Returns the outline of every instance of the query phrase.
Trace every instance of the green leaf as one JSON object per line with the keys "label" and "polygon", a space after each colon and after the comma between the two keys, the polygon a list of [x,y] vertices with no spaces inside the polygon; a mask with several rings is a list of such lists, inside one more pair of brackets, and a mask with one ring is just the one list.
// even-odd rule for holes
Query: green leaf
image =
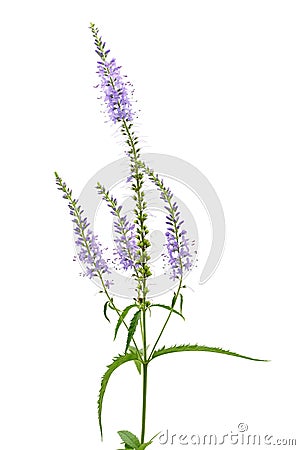
{"label": "green leaf", "polygon": [[98,402],[98,416],[101,435],[102,440],[103,438],[102,418],[103,400],[104,396],[108,382],[110,378],[110,377],[115,370],[123,364],[129,361],[133,361],[138,358],[133,354],[127,354],[125,355],[119,355],[113,359],[113,362],[109,365],[107,366],[108,370],[105,373],[102,378],[101,385],[99,393]]}
{"label": "green leaf", "polygon": [[171,304],[171,306],[173,309],[177,300],[177,296],[176,293],[174,293]]}
{"label": "green leaf", "polygon": [[140,445],[137,450],[143,450],[153,442],[151,441],[148,442]]}
{"label": "green leaf", "polygon": [[180,293],[180,313],[182,313],[183,301],[183,295],[184,294]]}
{"label": "green leaf", "polygon": [[126,353],[133,337],[135,332],[141,315],[141,311],[139,309],[134,315],[132,319],[129,327],[126,345],[125,352]]}
{"label": "green leaf", "polygon": [[123,321],[130,310],[132,308],[138,306],[135,304],[131,304],[124,309],[119,317],[118,321],[116,325],[114,337],[114,341],[115,340],[119,329]]}
{"label": "green leaf", "polygon": [[[142,365],[140,360],[134,360],[135,365],[140,375],[141,375],[141,365]],[[129,349],[130,353],[136,355],[138,359],[138,354],[136,348],[132,346],[129,346]],[[143,351],[141,348],[141,352]]]}
{"label": "green leaf", "polygon": [[143,450],[148,446],[153,443],[153,441],[160,433],[160,432],[158,433],[147,442],[140,445],[141,446],[137,449],[139,450]]}
{"label": "green leaf", "polygon": [[104,310],[103,310],[105,318],[109,321],[107,322],[110,322],[110,320],[107,315],[107,310],[108,304],[111,302],[107,301],[106,302],[104,305]]}
{"label": "green leaf", "polygon": [[118,433],[122,440],[125,445],[132,449],[137,450],[140,446],[141,445],[139,439],[132,433],[128,431],[124,430],[122,431],[118,431]]}
{"label": "green leaf", "polygon": [[152,444],[153,441],[152,440],[146,443],[141,444],[138,448],[137,450],[143,450],[151,444]]}
{"label": "green leaf", "polygon": [[173,346],[168,348],[164,347],[160,348],[162,349],[156,350],[153,354],[152,359],[165,354],[178,352],[189,351],[199,351],[212,352],[224,354],[228,355],[242,358],[255,361],[267,362],[270,360],[263,360],[255,358],[250,357],[216,347],[211,347],[195,345],[187,344],[188,345]]}
{"label": "green leaf", "polygon": [[183,318],[183,320],[185,320],[184,316],[180,313],[174,309],[169,306],[161,304],[152,304],[151,307],[160,307],[168,310],[171,311],[176,314]]}

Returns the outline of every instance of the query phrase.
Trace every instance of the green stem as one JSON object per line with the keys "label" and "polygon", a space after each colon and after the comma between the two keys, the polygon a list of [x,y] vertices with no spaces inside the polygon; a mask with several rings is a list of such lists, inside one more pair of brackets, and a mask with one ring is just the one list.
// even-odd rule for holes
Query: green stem
{"label": "green stem", "polygon": [[147,354],[147,350],[146,327],[146,313],[145,309],[143,309],[142,314],[142,327],[143,333],[142,331],[143,345],[143,354],[144,358],[143,367],[143,390],[142,411],[142,415],[141,438],[141,442],[143,445],[145,438],[145,433],[146,417],[147,395],[147,373],[148,367]]}
{"label": "green stem", "polygon": [[146,241],[146,237],[147,231],[144,224],[145,220],[144,213],[145,206],[143,196],[142,187],[142,183],[139,172],[139,161],[133,137],[130,132],[130,130],[125,120],[123,120],[123,126],[128,138],[129,146],[132,151],[132,160],[134,168],[136,183],[137,217],[139,223],[140,231],[139,239],[141,251],[142,279],[138,279],[138,291],[142,293],[142,316],[140,321],[143,347],[143,362],[142,409],[141,441],[142,445],[145,441],[146,414],[147,404],[147,372],[148,368],[147,351],[146,322],[146,308],[147,286],[147,278],[151,273],[147,264],[148,259],[147,250],[146,250],[149,245]]}
{"label": "green stem", "polygon": [[[153,347],[151,351],[149,356],[148,361],[150,361],[157,345],[168,323],[173,311],[173,308],[169,313],[165,322]],[[176,303],[180,290],[182,286],[182,277],[181,277],[177,291],[175,295],[175,302],[173,303]]]}
{"label": "green stem", "polygon": [[[147,347],[146,330],[146,312],[144,308],[142,312],[142,313],[143,337],[143,351],[144,361],[146,364],[147,360]],[[145,306],[144,307],[145,309]]]}
{"label": "green stem", "polygon": [[141,444],[143,444],[145,440],[145,431],[146,417],[146,413],[147,393],[147,375],[148,363],[144,363],[143,366],[143,395],[142,414],[142,420],[141,439]]}

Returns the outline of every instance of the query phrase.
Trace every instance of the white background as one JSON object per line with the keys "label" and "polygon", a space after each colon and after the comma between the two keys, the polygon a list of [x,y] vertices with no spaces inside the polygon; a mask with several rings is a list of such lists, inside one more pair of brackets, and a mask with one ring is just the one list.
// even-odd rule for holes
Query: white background
{"label": "white background", "polygon": [[[99,26],[109,47],[135,86],[140,109],[140,132],[145,140],[145,150],[172,154],[185,159],[197,167],[207,176],[219,195],[225,212],[227,228],[226,250],[218,270],[208,283],[187,293],[185,306],[186,324],[175,318],[164,339],[164,343],[196,342],[273,360],[269,363],[257,363],[215,354],[185,354],[164,356],[150,367],[147,437],[167,428],[173,433],[215,433],[219,435],[236,431],[240,421],[248,424],[250,433],[272,434],[280,438],[297,436],[299,406],[298,371],[300,217],[299,212],[299,80],[300,6],[298,1],[145,1],[110,2],[92,1],[12,2],[1,10],[1,213],[1,320],[0,447],[4,450],[117,449],[119,442],[116,431],[127,428],[139,435],[141,382],[133,365],[124,366],[112,377],[104,404],[105,441],[101,445],[97,419],[96,402],[101,376],[113,356],[124,348],[121,341],[112,344],[112,329],[102,316],[103,299],[89,280],[80,278],[73,257],[72,228],[65,203],[56,190],[53,171],[57,170],[77,193],[98,169],[123,155],[111,128],[103,123],[96,91],[96,58],[88,25],[91,20]],[[182,448],[182,445],[162,446],[155,444],[152,448]]]}

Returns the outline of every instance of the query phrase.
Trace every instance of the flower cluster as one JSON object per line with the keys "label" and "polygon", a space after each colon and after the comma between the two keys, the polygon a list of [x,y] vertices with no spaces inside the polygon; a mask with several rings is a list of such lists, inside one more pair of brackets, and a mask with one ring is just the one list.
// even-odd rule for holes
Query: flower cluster
{"label": "flower cluster", "polygon": [[140,166],[148,176],[151,181],[155,184],[160,192],[160,198],[167,204],[163,207],[167,210],[166,220],[167,230],[165,234],[167,241],[166,246],[168,253],[168,259],[171,270],[171,279],[176,280],[174,279],[182,277],[184,270],[188,271],[192,267],[191,256],[189,249],[189,243],[187,237],[187,231],[182,228],[183,220],[180,220],[180,214],[177,203],[173,201],[173,194],[170,189],[165,187],[163,181],[159,177],[159,175],[154,173],[154,171],[148,167],[142,162],[140,162]]}
{"label": "flower cluster", "polygon": [[174,280],[182,276],[184,270],[189,270],[191,267],[191,255],[189,251],[188,239],[186,237],[187,231],[182,228],[183,220],[180,221],[180,213],[178,210],[178,206],[176,202],[172,202],[173,195],[169,188],[163,188],[161,192],[160,198],[168,204],[164,207],[168,213],[166,217],[166,224],[168,225],[167,232],[165,233],[167,240],[166,246],[168,251],[169,262],[171,269],[171,278]]}
{"label": "flower cluster", "polygon": [[108,56],[110,50],[105,50],[105,43],[99,35],[99,30],[91,23],[90,28],[95,40],[96,52],[101,60],[97,62],[98,66],[97,72],[101,80],[97,87],[100,85],[103,94],[102,98],[106,105],[109,118],[114,124],[125,119],[128,122],[132,122],[134,117],[131,98],[132,92],[132,86],[130,82],[125,80],[126,76],[122,76],[120,71],[121,67],[116,64],[115,58],[109,59]]}
{"label": "flower cluster", "polygon": [[[138,247],[137,258],[135,262],[135,266],[138,283],[137,291],[143,291],[145,296],[147,292],[146,282],[146,278],[152,275],[148,262],[150,258],[146,249],[151,245],[149,241],[146,237],[148,230],[145,223],[147,216],[145,210],[147,206],[145,201],[143,187],[143,173],[138,171],[138,161],[140,149],[138,146],[138,139],[133,128],[133,120],[136,115],[133,111],[131,98],[133,93],[132,86],[121,74],[121,67],[117,65],[115,59],[108,59],[109,50],[105,50],[105,44],[99,35],[99,31],[94,24],[90,24],[90,28],[93,36],[97,55],[101,58],[98,62],[98,71],[101,81],[99,85],[103,94],[102,98],[106,104],[109,118],[114,123],[120,122],[120,129],[121,133],[125,138],[125,142],[129,148],[125,153],[130,159],[130,165],[132,177],[132,189],[134,192],[133,198],[136,203],[135,213],[136,235],[136,242]],[[122,252],[124,246],[124,235],[117,244],[118,250]],[[127,259],[121,259],[122,264],[126,263]],[[116,228],[116,231],[122,231],[123,223],[120,229]]]}
{"label": "flower cluster", "polygon": [[134,192],[133,199],[136,203],[135,213],[136,217],[135,224],[130,224],[126,217],[121,217],[121,209],[117,207],[116,201],[112,197],[106,196],[104,188],[100,185],[100,190],[110,207],[115,218],[114,227],[117,236],[115,240],[116,252],[121,266],[126,270],[133,267],[140,274],[139,279],[143,280],[143,288],[146,293],[145,282],[146,278],[152,274],[148,265],[149,256],[147,252],[150,243],[147,239],[148,230],[146,224],[147,215],[145,211],[147,206],[145,200],[143,188],[144,180],[144,171],[160,191],[162,200],[166,203],[165,207],[168,213],[166,219],[168,227],[165,234],[168,260],[171,270],[171,279],[182,278],[184,270],[189,270],[192,266],[186,230],[182,229],[183,220],[181,222],[177,204],[173,200],[173,195],[170,190],[165,187],[162,180],[150,169],[145,167],[140,159],[139,140],[135,133],[133,122],[134,114],[132,110],[132,103],[130,95],[132,94],[131,84],[122,77],[120,69],[114,58],[109,58],[110,50],[105,50],[105,43],[99,35],[99,31],[94,24],[89,24],[93,36],[97,54],[100,58],[98,62],[98,74],[101,80],[100,85],[110,120],[114,123],[121,122],[120,127],[121,134],[125,137],[126,143],[129,148],[125,153],[130,159],[130,163],[132,188]]}
{"label": "flower cluster", "polygon": [[[103,250],[101,244],[98,240],[98,237],[94,234],[90,228],[87,228],[84,236],[81,230],[85,230],[83,223],[80,227],[77,223],[75,229],[75,234],[77,235],[77,239],[75,242],[79,249],[78,257],[80,261],[85,265],[86,271],[85,275],[89,276],[91,278],[99,276],[99,274],[110,273],[107,261],[103,258]],[[112,283],[108,280],[105,281],[105,286],[109,288]],[[75,218],[74,222],[77,220]]]}
{"label": "flower cluster", "polygon": [[102,246],[97,237],[91,229],[86,217],[83,217],[83,211],[80,205],[78,205],[78,200],[72,197],[72,190],[69,189],[59,176],[55,172],[56,182],[59,190],[63,191],[63,198],[69,201],[68,205],[74,226],[74,231],[77,237],[75,243],[78,248],[78,257],[85,267],[85,275],[91,278],[98,276],[102,283],[103,287],[109,288],[112,283],[109,279],[104,279],[103,275],[110,273],[108,262],[104,259]]}
{"label": "flower cluster", "polygon": [[132,102],[131,104],[129,89],[132,85],[128,82],[125,82],[120,72],[121,66],[117,66],[114,58],[110,61],[98,61],[98,73],[101,79],[101,88],[104,94],[103,99],[106,104],[109,118],[114,123],[123,120],[132,121],[134,116],[132,109]]}
{"label": "flower cluster", "polygon": [[130,222],[125,215],[121,215],[122,207],[117,205],[117,201],[114,197],[109,195],[109,191],[106,191],[105,187],[98,182],[97,187],[99,193],[104,199],[108,205],[114,218],[114,229],[116,233],[116,237],[114,238],[115,248],[115,254],[117,257],[121,266],[126,270],[138,267],[138,258],[139,260],[138,251],[139,249],[136,240],[136,233],[135,224]]}

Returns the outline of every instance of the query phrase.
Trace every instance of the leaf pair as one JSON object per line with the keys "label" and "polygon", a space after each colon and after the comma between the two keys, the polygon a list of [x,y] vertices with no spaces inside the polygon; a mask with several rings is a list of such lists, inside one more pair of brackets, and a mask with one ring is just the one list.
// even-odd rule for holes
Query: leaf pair
{"label": "leaf pair", "polygon": [[115,329],[114,340],[116,339],[118,331],[122,323],[125,319],[128,313],[132,308],[137,307],[137,305],[135,304],[131,304],[125,308],[120,315],[117,322]]}
{"label": "leaf pair", "polygon": [[[123,355],[119,355],[115,358],[111,364],[107,366],[108,369],[105,373],[102,379],[101,386],[99,394],[98,403],[98,414],[101,436],[103,439],[102,418],[102,414],[103,400],[107,385],[111,375],[115,370],[123,364],[129,361],[140,362],[136,349],[133,347],[129,347],[130,353]],[[214,347],[201,346],[197,344],[194,345],[188,344],[184,345],[174,346],[168,348],[164,347],[154,352],[151,360],[159,356],[170,353],[190,351],[196,351],[213,352],[242,358],[255,361],[260,361],[265,362],[268,360],[263,360],[246,356],[227,350],[223,350],[222,348]]]}
{"label": "leaf pair", "polygon": [[[134,315],[131,320],[128,330],[128,332],[126,344],[125,353],[127,353],[127,351],[134,335],[141,315],[141,311],[139,309]],[[131,304],[125,308],[119,316],[115,329],[114,340],[116,339],[117,335],[118,332],[121,325],[124,321],[127,315],[132,308],[137,307],[139,307],[135,304]]]}
{"label": "leaf pair", "polygon": [[[176,303],[178,298],[178,294],[174,293],[171,304],[171,306],[173,309]],[[180,293],[180,314],[182,314],[183,300],[183,295],[184,294]],[[173,310],[174,312],[176,311],[174,310]]]}
{"label": "leaf pair", "polygon": [[[141,316],[141,312],[139,309],[133,316],[129,326],[125,352],[126,354],[134,335],[139,321]],[[150,306],[153,307],[158,307],[163,308],[178,315],[184,319],[182,320],[186,320],[182,314],[171,307],[163,304],[154,304]],[[132,307],[137,306],[137,305],[132,304],[134,305],[130,305],[126,308],[124,310],[119,318],[116,329],[115,337],[118,330],[123,319],[127,314]],[[182,311],[182,303],[180,307]]]}

